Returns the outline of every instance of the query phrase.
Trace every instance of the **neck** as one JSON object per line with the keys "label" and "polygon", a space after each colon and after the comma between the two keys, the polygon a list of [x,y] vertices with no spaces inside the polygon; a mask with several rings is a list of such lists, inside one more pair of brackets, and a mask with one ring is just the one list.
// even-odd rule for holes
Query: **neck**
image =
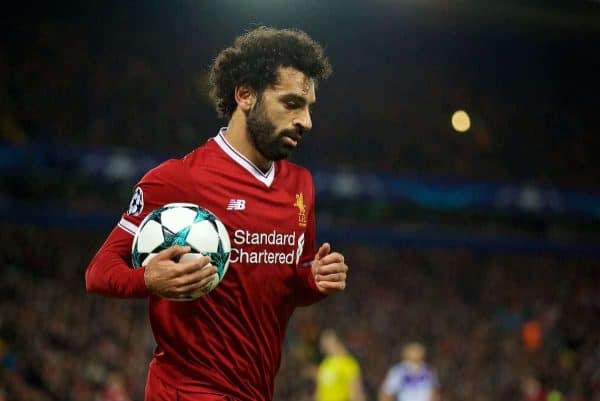
{"label": "neck", "polygon": [[236,150],[264,172],[268,171],[271,168],[273,161],[266,159],[256,148],[251,138],[246,125],[246,117],[242,111],[236,110],[230,119],[227,131],[225,132],[225,136],[229,144]]}

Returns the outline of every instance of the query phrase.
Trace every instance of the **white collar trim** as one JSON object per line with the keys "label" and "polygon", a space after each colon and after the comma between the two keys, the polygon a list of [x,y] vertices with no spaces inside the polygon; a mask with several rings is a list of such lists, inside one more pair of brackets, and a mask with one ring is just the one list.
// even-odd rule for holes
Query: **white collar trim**
{"label": "white collar trim", "polygon": [[269,188],[275,178],[275,163],[272,162],[268,171],[264,173],[253,163],[229,144],[224,135],[228,127],[224,127],[219,130],[218,135],[214,139],[221,149],[237,163],[251,174],[258,180],[265,184]]}

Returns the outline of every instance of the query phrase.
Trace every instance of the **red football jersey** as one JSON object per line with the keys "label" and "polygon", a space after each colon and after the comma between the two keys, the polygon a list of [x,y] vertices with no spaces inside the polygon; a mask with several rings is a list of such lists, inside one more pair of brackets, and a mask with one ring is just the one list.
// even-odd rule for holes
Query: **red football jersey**
{"label": "red football jersey", "polygon": [[[316,287],[309,265],[315,254],[314,187],[310,173],[305,169],[286,161],[275,162],[265,174],[229,145],[222,132],[182,159],[170,160],[148,172],[137,185],[129,208],[87,268],[86,283],[88,290],[115,297],[149,297],[150,320],[157,345],[150,371],[166,382],[184,389],[227,394],[243,400],[272,400],[275,374],[279,368],[282,345],[289,318],[296,307],[313,303],[324,297]],[[131,270],[131,245],[138,226],[146,215],[154,209],[172,202],[190,202],[208,209],[218,216],[228,229],[232,246],[229,269],[219,286],[209,294],[195,301],[176,302],[149,295],[143,280],[143,269]]]}

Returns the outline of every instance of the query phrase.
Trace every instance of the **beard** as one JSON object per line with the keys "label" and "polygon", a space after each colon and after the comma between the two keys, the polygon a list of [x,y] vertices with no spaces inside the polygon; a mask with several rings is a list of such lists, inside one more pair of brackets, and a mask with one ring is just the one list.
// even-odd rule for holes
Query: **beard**
{"label": "beard", "polygon": [[284,139],[287,135],[293,138],[298,138],[303,133],[296,129],[287,129],[276,132],[276,128],[266,114],[266,108],[260,99],[249,112],[247,118],[247,126],[250,137],[255,147],[261,155],[268,160],[275,161],[286,159],[290,156],[294,147],[285,142]]}

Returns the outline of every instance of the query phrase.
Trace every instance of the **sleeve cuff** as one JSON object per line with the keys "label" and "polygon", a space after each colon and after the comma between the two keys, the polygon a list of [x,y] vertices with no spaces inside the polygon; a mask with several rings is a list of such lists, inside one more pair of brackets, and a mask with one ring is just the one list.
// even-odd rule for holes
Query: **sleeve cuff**
{"label": "sleeve cuff", "polygon": [[147,297],[151,294],[146,286],[144,278],[145,269],[144,267],[132,270],[131,282],[133,293],[138,297]]}

